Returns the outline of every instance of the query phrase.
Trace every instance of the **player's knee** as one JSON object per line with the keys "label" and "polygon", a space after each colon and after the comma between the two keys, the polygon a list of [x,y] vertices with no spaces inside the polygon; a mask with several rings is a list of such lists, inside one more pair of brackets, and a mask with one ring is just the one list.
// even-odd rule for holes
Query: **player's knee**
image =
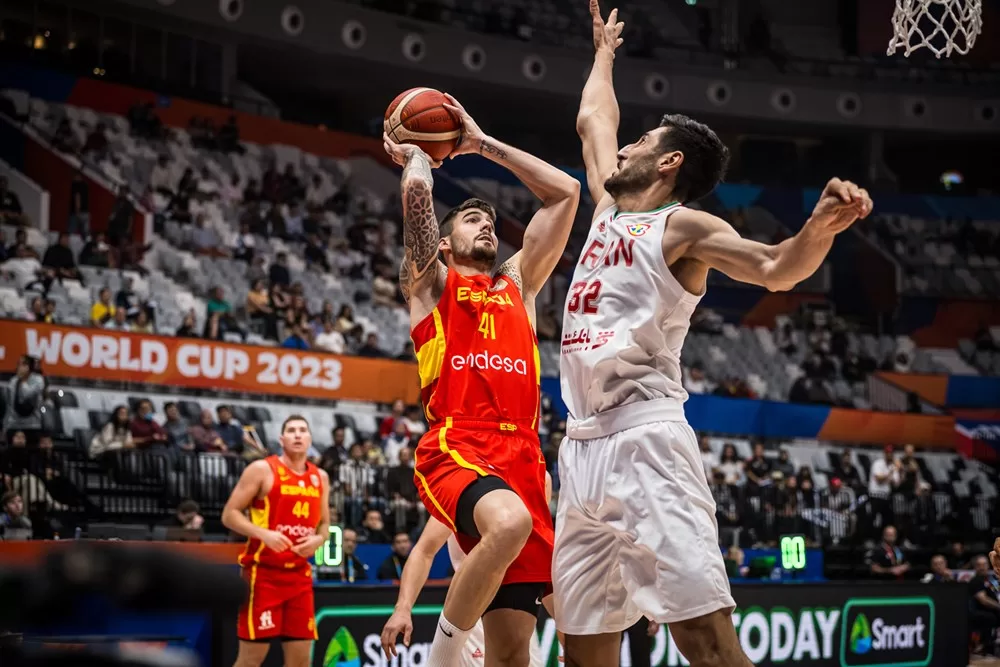
{"label": "player's knee", "polygon": [[490,523],[488,531],[483,538],[498,542],[501,546],[515,555],[521,551],[532,531],[532,518],[526,507],[521,503],[512,503],[498,510]]}
{"label": "player's knee", "polygon": [[501,645],[497,647],[492,646],[488,649],[487,654],[490,662],[498,667],[522,667],[530,663],[530,652],[526,642],[521,642],[516,645],[514,644]]}

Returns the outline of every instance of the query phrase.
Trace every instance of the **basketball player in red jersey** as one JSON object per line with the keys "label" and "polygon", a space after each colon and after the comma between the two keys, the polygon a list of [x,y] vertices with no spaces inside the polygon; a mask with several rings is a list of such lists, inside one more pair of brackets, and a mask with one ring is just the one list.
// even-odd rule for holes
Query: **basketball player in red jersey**
{"label": "basketball player in red jersey", "polygon": [[410,307],[412,337],[417,354],[424,407],[430,426],[415,451],[415,482],[428,512],[453,531],[468,557],[450,587],[427,663],[431,667],[454,667],[471,630],[482,616],[488,650],[486,664],[526,667],[540,599],[550,588],[553,527],[544,489],[545,466],[537,436],[540,371],[534,324],[536,295],[562,256],[578,205],[580,184],[562,171],[526,153],[487,136],[453,97],[449,109],[462,119],[463,136],[451,156],[477,153],[511,170],[543,203],[525,230],[522,249],[494,271],[498,243],[494,230],[496,212],[488,202],[472,198],[448,213],[439,224],[434,210],[432,160],[417,146],[397,144],[386,134],[385,149],[403,169],[404,252],[399,285]]}
{"label": "basketball player in red jersey", "polygon": [[281,432],[282,454],[257,461],[247,466],[222,512],[225,527],[249,538],[239,562],[249,586],[248,602],[239,611],[237,631],[240,639],[236,667],[258,667],[266,659],[271,639],[280,638],[283,644],[285,667],[308,667],[312,643],[316,638],[312,571],[308,560],[327,540],[329,533],[329,479],[327,473],[305,460],[312,441],[309,426],[305,418],[295,415],[285,420]]}

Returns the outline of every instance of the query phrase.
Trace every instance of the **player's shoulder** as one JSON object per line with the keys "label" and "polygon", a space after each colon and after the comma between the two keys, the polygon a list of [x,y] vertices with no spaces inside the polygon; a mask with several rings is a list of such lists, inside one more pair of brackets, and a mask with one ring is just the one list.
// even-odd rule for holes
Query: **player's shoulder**
{"label": "player's shoulder", "polygon": [[244,470],[243,475],[246,478],[263,477],[272,473],[271,465],[268,458],[259,459],[248,464]]}
{"label": "player's shoulder", "polygon": [[670,215],[667,230],[681,233],[693,240],[719,231],[736,233],[734,228],[724,220],[708,212],[679,205],[669,211]]}

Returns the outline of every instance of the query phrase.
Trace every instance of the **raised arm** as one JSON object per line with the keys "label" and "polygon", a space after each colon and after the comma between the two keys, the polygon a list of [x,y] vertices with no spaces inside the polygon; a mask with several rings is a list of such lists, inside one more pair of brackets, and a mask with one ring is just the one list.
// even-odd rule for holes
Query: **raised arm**
{"label": "raised arm", "polygon": [[530,297],[537,293],[556,267],[565,249],[578,207],[580,186],[578,181],[561,170],[526,152],[499,141],[485,134],[475,121],[453,97],[448,96],[450,110],[461,118],[463,129],[462,141],[451,154],[456,155],[477,153],[511,171],[543,204],[527,225],[522,244],[522,249],[501,266],[499,271],[516,282],[523,295]]}
{"label": "raised arm", "polygon": [[[672,228],[664,236],[664,249],[669,264],[682,257],[698,260],[736,280],[761,286],[773,291],[789,290],[816,271],[827,256],[836,235],[851,226],[857,219],[867,217],[873,208],[868,192],[853,183],[834,178],[827,184],[811,216],[796,235],[775,245],[769,245],[742,238],[727,222],[705,212],[686,209],[677,212],[671,219]],[[670,233],[679,234],[684,241],[674,246]]]}
{"label": "raised arm", "polygon": [[418,146],[397,143],[384,133],[384,148],[397,164],[403,167],[401,183],[401,197],[403,209],[404,255],[400,268],[399,281],[401,292],[409,305],[411,297],[437,299],[433,293],[441,273],[437,258],[440,238],[439,225],[434,211],[432,167],[438,166]]}
{"label": "raised arm", "polygon": [[624,24],[617,21],[619,11],[613,8],[606,23],[602,18],[598,0],[590,0],[590,11],[593,23],[593,34],[595,50],[594,63],[583,91],[576,123],[576,129],[582,141],[588,187],[595,205],[595,216],[612,204],[611,198],[604,189],[604,182],[616,170],[618,147],[617,132],[620,118],[619,109],[613,85],[613,65],[615,50],[622,43],[621,34]]}

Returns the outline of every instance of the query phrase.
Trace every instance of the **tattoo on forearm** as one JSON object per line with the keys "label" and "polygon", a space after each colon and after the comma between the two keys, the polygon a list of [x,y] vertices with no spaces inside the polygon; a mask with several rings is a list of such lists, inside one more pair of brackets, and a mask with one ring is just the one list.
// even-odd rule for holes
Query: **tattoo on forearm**
{"label": "tattoo on forearm", "polygon": [[404,221],[404,256],[400,271],[400,286],[405,299],[409,300],[411,282],[421,277],[436,260],[439,240],[439,230],[433,203],[433,178],[430,165],[425,155],[415,151],[410,157],[403,171],[402,190]]}
{"label": "tattoo on forearm", "polygon": [[494,274],[498,276],[505,276],[515,284],[519,292],[523,293],[522,278],[517,264],[512,257],[511,259],[509,259],[500,266]]}
{"label": "tattoo on forearm", "polygon": [[484,155],[493,155],[502,160],[506,159],[508,155],[506,151],[499,147],[491,144],[486,140],[481,140],[480,153]]}

